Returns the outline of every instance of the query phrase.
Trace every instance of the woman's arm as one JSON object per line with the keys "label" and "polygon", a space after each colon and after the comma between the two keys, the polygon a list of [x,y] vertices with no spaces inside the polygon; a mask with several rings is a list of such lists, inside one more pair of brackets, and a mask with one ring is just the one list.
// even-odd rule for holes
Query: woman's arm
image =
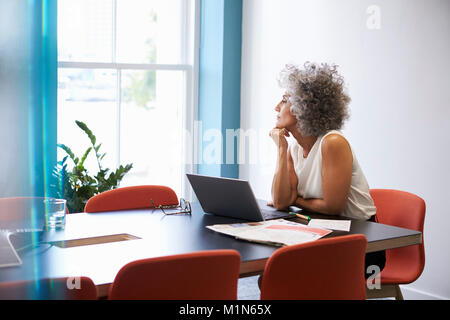
{"label": "woman's arm", "polygon": [[293,204],[297,196],[297,177],[294,170],[292,158],[288,151],[288,145],[285,137],[286,133],[283,129],[272,129],[271,136],[277,145],[277,164],[272,185],[272,190],[273,206],[278,210],[282,210]]}
{"label": "woman's arm", "polygon": [[331,134],[325,138],[322,144],[322,179],[323,199],[305,199],[298,196],[295,202],[296,206],[303,208],[310,211],[331,215],[337,215],[343,212],[347,203],[351,184],[353,159],[350,147],[346,139],[339,135],[335,135]]}

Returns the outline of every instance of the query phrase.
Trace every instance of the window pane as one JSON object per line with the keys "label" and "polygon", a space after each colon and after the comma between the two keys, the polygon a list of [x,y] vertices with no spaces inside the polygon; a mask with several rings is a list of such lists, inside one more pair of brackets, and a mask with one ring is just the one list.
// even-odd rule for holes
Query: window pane
{"label": "window pane", "polygon": [[[58,80],[58,142],[66,145],[71,148],[76,157],[81,158],[84,153],[91,143],[87,135],[75,124],[75,119],[84,122],[96,137],[97,143],[102,143],[98,153],[106,153],[105,157],[101,162],[102,168],[108,168],[112,170],[116,168],[116,149],[117,133],[115,129],[117,114],[116,94],[117,71],[108,69],[59,69]],[[98,172],[98,166],[95,154],[92,150],[84,165],[92,176]],[[67,155],[63,151],[58,149],[58,160]],[[69,160],[69,168],[74,164]]]}
{"label": "window pane", "polygon": [[113,0],[58,0],[58,60],[63,61],[94,62],[112,62],[113,42]]}
{"label": "window pane", "polygon": [[164,64],[177,63],[181,63],[181,48],[182,31],[184,13],[182,9],[184,6],[183,0],[117,0],[117,61],[124,63],[160,63]]}
{"label": "window pane", "polygon": [[172,187],[179,196],[181,191],[182,171],[182,147],[181,143],[182,133],[182,111],[184,107],[185,86],[184,72],[180,71],[122,71],[121,142],[121,148],[120,157],[123,164],[133,163],[133,168],[123,180],[122,185],[158,184]]}

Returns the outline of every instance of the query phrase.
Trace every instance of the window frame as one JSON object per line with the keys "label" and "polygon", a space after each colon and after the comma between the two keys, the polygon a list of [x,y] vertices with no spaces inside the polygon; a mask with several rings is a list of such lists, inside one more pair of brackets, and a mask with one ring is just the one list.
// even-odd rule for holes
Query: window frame
{"label": "window frame", "polygon": [[[182,131],[182,141],[186,141],[185,132],[193,133],[194,129],[194,122],[198,117],[198,93],[200,30],[200,0],[182,0],[182,14],[183,20],[181,27],[186,32],[183,32],[186,37],[182,37],[181,49],[182,48],[181,63],[177,64],[166,64],[124,63],[116,62],[116,52],[117,36],[116,32],[117,18],[117,0],[112,0],[113,4],[112,31],[112,62],[87,62],[58,60],[56,69],[107,69],[117,71],[116,90],[116,103],[115,110],[116,116],[115,130],[116,134],[115,143],[115,149],[116,167],[120,166],[120,161],[121,143],[120,139],[121,131],[121,107],[122,103],[121,80],[122,71],[136,70],[147,71],[179,71],[183,72],[185,78],[184,99],[184,107],[182,111],[183,126]],[[187,160],[182,164],[181,191],[180,197],[191,199],[193,195],[192,189],[185,178],[185,172],[196,173],[198,168],[194,163],[194,157],[193,153],[186,149],[186,145],[182,142],[183,148],[180,155]],[[190,133],[191,143],[192,147],[196,143],[194,135]]]}

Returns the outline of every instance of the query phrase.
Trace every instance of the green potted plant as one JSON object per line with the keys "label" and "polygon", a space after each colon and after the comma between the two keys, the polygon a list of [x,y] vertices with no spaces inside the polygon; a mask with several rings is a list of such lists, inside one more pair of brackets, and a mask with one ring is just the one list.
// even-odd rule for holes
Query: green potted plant
{"label": "green potted plant", "polygon": [[[75,156],[75,155],[69,147],[63,144],[58,144],[58,147],[65,151],[67,155],[58,163],[53,172],[53,176],[55,183],[51,185],[55,189],[54,194],[59,198],[66,199],[69,212],[83,212],[86,202],[92,197],[100,193],[117,188],[123,178],[132,168],[134,164],[121,165],[112,173],[110,169],[102,167],[101,162],[107,153],[100,153],[101,143],[97,144],[97,140],[95,136],[85,123],[79,121],[75,121],[76,125],[86,133],[92,145],[85,151],[81,158]],[[94,152],[99,169],[96,175],[91,176],[84,165],[85,161],[91,152]],[[73,163],[73,168],[69,171],[67,162],[69,158]]]}

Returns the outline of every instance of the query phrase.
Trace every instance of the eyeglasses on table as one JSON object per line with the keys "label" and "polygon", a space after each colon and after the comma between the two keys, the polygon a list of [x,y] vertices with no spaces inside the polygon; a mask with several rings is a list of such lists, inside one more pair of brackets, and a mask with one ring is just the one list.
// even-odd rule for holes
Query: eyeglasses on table
{"label": "eyeglasses on table", "polygon": [[[184,198],[180,198],[180,202],[179,205],[171,206],[164,206],[160,205],[158,206],[154,203],[153,199],[149,199],[152,204],[154,209],[161,209],[164,214],[167,215],[171,215],[186,214],[191,215],[192,213],[191,205],[189,201],[185,200]],[[175,213],[168,210],[171,209],[171,210],[175,209]]]}

